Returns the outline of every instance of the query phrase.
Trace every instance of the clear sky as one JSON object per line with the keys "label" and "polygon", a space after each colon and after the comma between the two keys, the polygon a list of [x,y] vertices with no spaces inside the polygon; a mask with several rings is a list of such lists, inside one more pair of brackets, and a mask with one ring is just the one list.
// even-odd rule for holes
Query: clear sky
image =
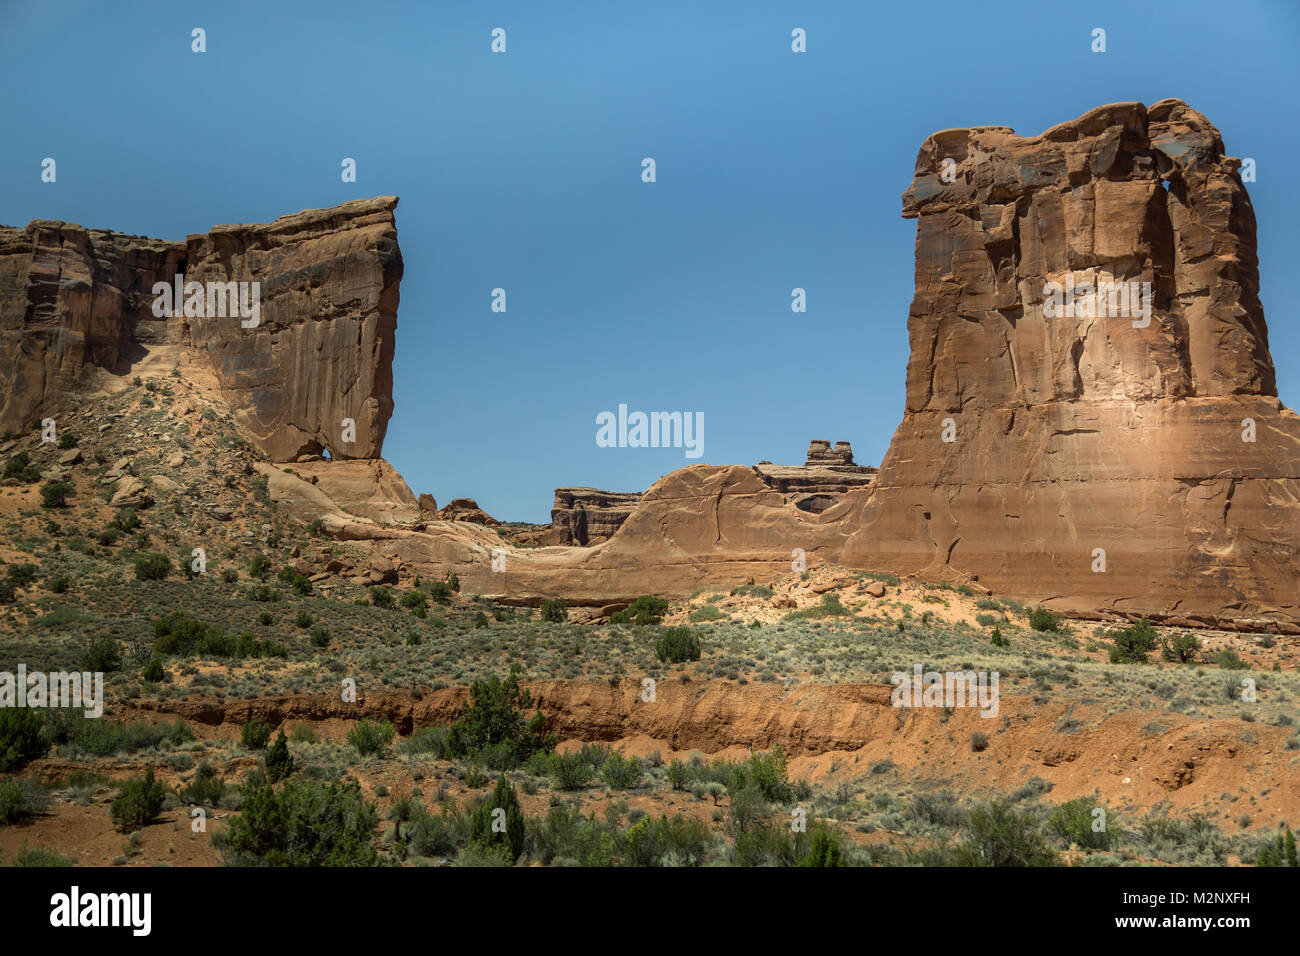
{"label": "clear sky", "polygon": [[[800,463],[810,438],[851,441],[859,463],[878,463],[903,412],[914,224],[898,216],[921,141],[936,129],[1003,124],[1029,136],[1104,103],[1181,97],[1221,129],[1229,154],[1256,159],[1259,181],[1248,186],[1259,224],[1262,294],[1282,401],[1300,405],[1300,333],[1287,285],[1295,267],[1300,200],[1295,178],[1300,7],[1296,2],[888,3],[854,2],[505,2],[121,3],[0,0],[0,222],[17,226],[39,217],[176,240],[220,223],[251,222],[360,197],[394,193],[405,268],[398,322],[394,413],[384,451],[414,489],[445,501],[467,495],[500,519],[548,521],[553,488],[570,484],[636,491],[683,464]],[[598,448],[596,415],[621,403],[633,410],[703,412],[704,455],[691,461],[681,449]],[[58,183],[40,183],[40,160],[57,158]],[[807,289],[807,314],[790,312],[792,288]],[[340,181],[342,158],[357,159],[357,183]],[[207,53],[191,53],[192,28],[206,29]],[[1093,28],[1107,30],[1107,53],[1090,52]],[[791,29],[806,30],[807,53],[791,53]],[[642,183],[642,158],[656,159],[657,183]],[[489,310],[495,287],[506,289],[507,313]],[[490,51],[495,27],[506,30],[506,54]]]}

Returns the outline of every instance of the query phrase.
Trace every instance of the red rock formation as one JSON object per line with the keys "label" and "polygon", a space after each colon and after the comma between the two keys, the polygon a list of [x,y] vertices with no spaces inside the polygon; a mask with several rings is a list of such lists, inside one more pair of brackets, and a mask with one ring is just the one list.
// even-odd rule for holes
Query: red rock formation
{"label": "red rock formation", "polygon": [[[24,229],[0,227],[0,346],[9,361],[0,364],[0,429],[20,430],[75,396],[95,392],[105,374],[126,375],[151,344],[165,342],[189,344],[205,355],[240,426],[270,458],[287,461],[328,449],[333,458],[378,458],[393,405],[391,369],[402,264],[393,215],[397,197],[378,197],[282,217],[266,225],[219,226],[178,243],[88,229],[69,223],[35,220]],[[255,328],[242,328],[238,317],[156,317],[154,283],[172,284],[180,272],[186,282],[260,282],[260,322]],[[343,419],[355,422],[355,441],[345,443]]]}
{"label": "red rock formation", "polygon": [[[184,318],[187,343],[206,352],[241,426],[273,460],[287,460],[328,449],[333,459],[379,457],[392,408],[392,367],[402,262],[393,214],[397,197],[378,197],[281,217],[268,224],[222,226],[188,239],[186,281],[261,281],[261,325],[247,330],[228,318]],[[343,419],[355,422],[354,441],[345,441]]]}
{"label": "red rock formation", "polygon": [[[844,559],[855,565],[947,576],[971,574],[993,589],[1080,612],[1119,611],[1193,620],[1253,619],[1300,621],[1300,419],[1278,401],[1258,288],[1254,214],[1245,190],[1214,126],[1179,100],[1163,100],[1148,109],[1136,103],[1105,106],[1029,139],[1002,127],[943,131],[925,141],[903,211],[917,220],[916,293],[911,308],[906,410]],[[1149,325],[1139,316],[1052,315],[1044,300],[1048,282],[1114,280],[1149,282],[1153,298]]]}
{"label": "red rock formation", "polygon": [[170,281],[185,258],[185,244],[87,229],[75,224],[37,219],[23,228],[0,227],[0,353],[0,431],[22,431],[44,416],[58,411],[68,400],[97,391],[104,372],[125,374],[141,350],[136,339],[150,340],[149,327],[164,325],[153,321],[151,288],[156,281]]}

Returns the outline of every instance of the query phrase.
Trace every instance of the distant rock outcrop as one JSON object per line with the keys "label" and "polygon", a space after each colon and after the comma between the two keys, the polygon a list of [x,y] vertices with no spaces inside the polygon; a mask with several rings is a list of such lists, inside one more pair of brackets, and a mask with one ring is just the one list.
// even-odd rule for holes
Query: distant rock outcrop
{"label": "distant rock outcrop", "polygon": [[480,508],[475,500],[468,498],[458,498],[452,500],[445,506],[437,512],[437,517],[443,521],[454,521],[474,523],[490,527],[494,527],[500,524],[498,520],[489,515]]}
{"label": "distant rock outcrop", "polygon": [[850,444],[846,441],[837,441],[833,450],[826,440],[814,439],[810,443],[805,463],[806,466],[829,465],[840,465],[851,466],[855,464]]}
{"label": "distant rock outcrop", "polygon": [[641,493],[610,492],[592,488],[557,488],[551,514],[554,533],[545,539],[547,544],[571,544],[585,547],[603,542],[613,536],[635,509],[642,496]]}
{"label": "distant rock outcrop", "polygon": [[[96,388],[103,374],[124,376],[153,343],[187,344],[204,356],[243,431],[273,460],[287,461],[328,450],[333,459],[378,458],[392,407],[392,361],[402,264],[393,214],[397,197],[380,197],[284,216],[266,225],[226,225],[177,243],[88,229],[65,222],[35,220],[23,229],[0,227],[0,346],[7,360],[0,364],[0,429],[17,430]],[[156,282],[172,286],[178,274],[189,284],[258,283],[258,325],[244,328],[238,315],[186,315],[180,306],[161,317],[154,314]]]}

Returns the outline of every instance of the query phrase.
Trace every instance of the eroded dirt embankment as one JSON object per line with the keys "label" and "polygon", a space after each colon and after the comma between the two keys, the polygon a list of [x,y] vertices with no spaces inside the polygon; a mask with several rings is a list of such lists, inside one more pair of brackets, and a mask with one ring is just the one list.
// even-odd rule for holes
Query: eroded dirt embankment
{"label": "eroded dirt embankment", "polygon": [[[635,754],[660,750],[663,757],[691,752],[735,755],[780,744],[792,758],[792,773],[815,780],[869,776],[871,765],[888,757],[901,771],[920,777],[949,779],[955,790],[1016,788],[1035,775],[1053,782],[1055,800],[1098,791],[1119,805],[1148,806],[1167,800],[1172,806],[1197,807],[1232,796],[1243,812],[1300,817],[1300,777],[1291,765],[1298,756],[1285,750],[1286,729],[1235,720],[1210,720],[1136,711],[1107,715],[1063,697],[1038,705],[1032,697],[1003,694],[998,716],[984,719],[975,708],[899,708],[891,705],[889,684],[803,685],[786,691],[781,685],[660,681],[650,702],[637,681],[556,681],[535,681],[526,685],[564,747],[594,741],[616,743]],[[468,697],[467,688],[448,688],[417,698],[403,694],[362,695],[356,704],[322,697],[292,696],[255,699],[137,701],[134,716],[173,714],[225,736],[253,718],[277,728],[286,722],[312,722],[326,739],[341,739],[353,722],[363,717],[389,719],[404,736],[419,727],[445,724],[457,718]],[[983,749],[975,750],[979,733],[988,739]],[[1056,729],[1068,716],[1072,732]]]}

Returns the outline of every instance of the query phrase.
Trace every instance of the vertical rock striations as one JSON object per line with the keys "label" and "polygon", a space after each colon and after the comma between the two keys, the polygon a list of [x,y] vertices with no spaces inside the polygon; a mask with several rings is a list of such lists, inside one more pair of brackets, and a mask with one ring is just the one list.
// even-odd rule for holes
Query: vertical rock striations
{"label": "vertical rock striations", "polygon": [[[1145,107],[1137,103],[1106,105],[1030,139],[1001,126],[937,132],[920,148],[914,181],[903,197],[904,216],[917,219],[915,296],[910,310],[906,413],[881,468],[862,526],[845,551],[848,562],[940,575],[971,573],[993,588],[1079,611],[1113,610],[1194,619],[1297,617],[1300,538],[1300,419],[1278,401],[1260,300],[1253,210],[1233,160],[1209,120],[1176,99]],[[1147,311],[1130,296],[1127,291],[1150,290]]]}
{"label": "vertical rock striations", "polygon": [[[402,264],[393,213],[397,197],[378,197],[281,217],[266,225],[222,225],[177,243],[88,229],[70,223],[36,220],[23,229],[0,228],[0,346],[9,360],[0,367],[0,429],[16,430],[103,385],[103,375],[125,376],[154,343],[186,344],[199,352],[212,370],[242,429],[271,458],[283,461],[328,450],[332,458],[378,458],[392,408],[392,364]],[[155,316],[154,283],[172,284],[177,273],[189,284],[258,283],[258,325],[244,329],[238,315],[199,314],[178,307]]]}

